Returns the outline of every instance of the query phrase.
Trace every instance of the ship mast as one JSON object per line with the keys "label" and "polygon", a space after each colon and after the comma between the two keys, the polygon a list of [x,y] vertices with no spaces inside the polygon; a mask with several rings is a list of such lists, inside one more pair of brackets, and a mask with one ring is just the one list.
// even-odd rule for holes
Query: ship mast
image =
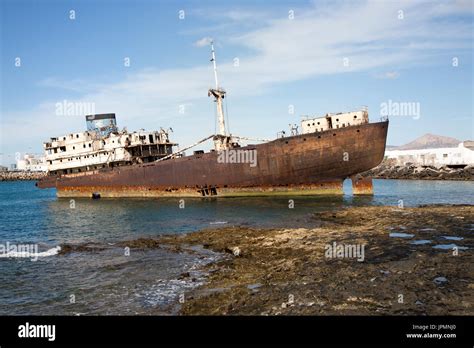
{"label": "ship mast", "polygon": [[214,48],[213,41],[211,41],[211,60],[213,63],[214,74],[215,80],[215,88],[211,88],[208,92],[208,96],[214,96],[216,104],[218,125],[219,125],[218,134],[216,134],[214,138],[215,148],[218,151],[223,150],[229,147],[230,137],[226,133],[224,114],[223,107],[223,100],[226,94],[225,90],[219,87],[217,71],[217,66],[215,52]]}

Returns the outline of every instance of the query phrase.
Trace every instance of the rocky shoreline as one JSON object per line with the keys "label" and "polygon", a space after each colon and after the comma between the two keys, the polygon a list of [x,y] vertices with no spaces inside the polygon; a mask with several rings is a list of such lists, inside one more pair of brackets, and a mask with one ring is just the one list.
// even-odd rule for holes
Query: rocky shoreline
{"label": "rocky shoreline", "polygon": [[48,175],[44,172],[38,172],[16,171],[6,171],[4,172],[0,172],[0,181],[21,181],[34,180],[38,180]]}
{"label": "rocky shoreline", "polygon": [[449,180],[470,181],[474,181],[474,166],[469,166],[462,168],[454,168],[442,167],[438,168],[433,166],[421,166],[411,165],[401,166],[395,165],[389,161],[383,161],[380,165],[370,170],[360,174],[362,177],[371,177],[379,179],[393,179],[416,180]]}
{"label": "rocky shoreline", "polygon": [[[201,245],[214,251],[228,253],[230,257],[208,266],[209,278],[205,285],[185,295],[185,300],[180,309],[181,315],[474,315],[474,233],[474,206],[435,206],[399,209],[395,207],[358,207],[315,214],[313,218],[320,224],[318,228],[272,229],[261,229],[242,227],[211,229],[180,236],[164,236],[158,239],[159,243],[178,248]],[[364,246],[363,259],[328,253],[328,247],[334,245]],[[389,233],[394,233],[399,237],[391,237]],[[444,244],[446,249],[435,247]],[[453,243],[457,244],[458,248],[453,249]]]}

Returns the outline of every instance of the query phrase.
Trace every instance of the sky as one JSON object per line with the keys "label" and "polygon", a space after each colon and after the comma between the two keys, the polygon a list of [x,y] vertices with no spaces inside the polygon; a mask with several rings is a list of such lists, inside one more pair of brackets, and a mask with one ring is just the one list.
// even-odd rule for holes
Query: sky
{"label": "sky", "polygon": [[215,41],[220,86],[228,91],[225,108],[228,130],[235,135],[261,139],[274,139],[279,131],[289,129],[289,124],[299,124],[303,115],[316,116],[368,107],[370,120],[376,122],[388,112],[390,123],[387,145],[402,145],[426,133],[448,136],[463,140],[474,139],[473,91],[474,1],[395,1],[385,0],[363,1],[271,1],[202,1],[140,0],[136,1],[0,0],[1,32],[1,70],[0,163],[7,166],[24,153],[42,153],[42,143],[51,137],[86,130],[85,115],[90,109],[97,113],[115,113],[119,127],[130,130],[172,128],[171,138],[183,147],[216,132],[215,103],[206,93],[214,84],[209,42]]}

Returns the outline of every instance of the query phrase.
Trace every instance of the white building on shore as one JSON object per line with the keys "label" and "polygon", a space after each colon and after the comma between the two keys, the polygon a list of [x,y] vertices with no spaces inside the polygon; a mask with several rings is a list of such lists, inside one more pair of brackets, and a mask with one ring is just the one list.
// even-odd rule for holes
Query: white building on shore
{"label": "white building on shore", "polygon": [[423,166],[432,166],[436,167],[451,166],[465,166],[474,165],[474,141],[463,141],[457,147],[424,149],[412,150],[387,150],[384,155],[389,159],[395,160],[396,164],[401,166],[411,164]]}
{"label": "white building on shore", "polygon": [[46,163],[45,157],[32,154],[25,154],[22,158],[17,160],[16,166],[16,170],[21,171],[41,172],[45,172],[49,169]]}

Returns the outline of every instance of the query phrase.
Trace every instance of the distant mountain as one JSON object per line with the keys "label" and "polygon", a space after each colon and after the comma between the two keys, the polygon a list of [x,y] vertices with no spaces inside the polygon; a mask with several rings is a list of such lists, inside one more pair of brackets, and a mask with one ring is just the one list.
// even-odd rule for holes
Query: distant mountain
{"label": "distant mountain", "polygon": [[449,137],[430,134],[426,134],[418,138],[413,141],[401,146],[396,147],[394,146],[387,146],[387,150],[412,150],[434,148],[442,148],[457,147],[461,141],[457,139]]}

